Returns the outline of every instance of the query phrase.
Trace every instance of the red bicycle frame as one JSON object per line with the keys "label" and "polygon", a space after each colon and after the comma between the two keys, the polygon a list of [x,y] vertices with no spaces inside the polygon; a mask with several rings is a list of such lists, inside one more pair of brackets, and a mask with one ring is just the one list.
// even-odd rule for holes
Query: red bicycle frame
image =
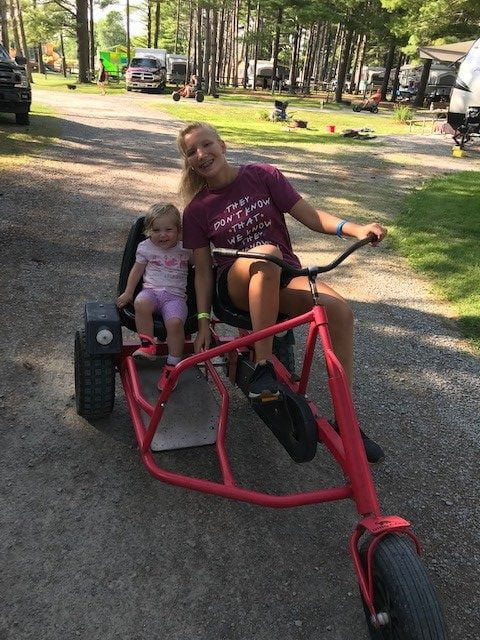
{"label": "red bicycle frame", "polygon": [[[348,498],[353,500],[361,518],[351,537],[350,549],[362,596],[374,619],[376,615],[373,603],[373,584],[371,561],[374,545],[368,555],[367,567],[363,567],[358,550],[359,538],[367,531],[374,537],[374,542],[390,532],[402,532],[414,538],[419,550],[419,544],[409,529],[410,523],[400,517],[382,515],[360,432],[346,375],[332,348],[325,309],[316,303],[310,312],[262,330],[235,338],[220,337],[213,331],[218,344],[206,351],[194,354],[192,341],[187,341],[185,351],[190,354],[175,367],[154,406],[146,400],[132,354],[137,345],[125,345],[117,361],[142,460],[150,474],[161,481],[189,489],[268,507],[283,508],[334,501]],[[334,429],[327,419],[319,416],[319,411],[313,402],[308,401],[317,426],[319,441],[323,442],[342,468],[346,481],[344,485],[307,492],[276,495],[240,487],[236,483],[225,446],[229,405],[229,393],[211,360],[223,356],[229,356],[234,360],[237,354],[256,341],[305,324],[309,324],[302,369],[299,381],[295,382],[282,364],[275,357],[273,361],[278,379],[298,394],[305,394],[311,370],[316,342],[319,338],[323,349],[328,377],[328,383],[338,430]],[[172,472],[158,466],[150,447],[157,429],[161,427],[162,415],[176,381],[184,370],[195,365],[204,365],[220,396],[216,446],[217,458],[223,482],[217,482]],[[141,414],[143,410],[150,418],[146,426]]]}

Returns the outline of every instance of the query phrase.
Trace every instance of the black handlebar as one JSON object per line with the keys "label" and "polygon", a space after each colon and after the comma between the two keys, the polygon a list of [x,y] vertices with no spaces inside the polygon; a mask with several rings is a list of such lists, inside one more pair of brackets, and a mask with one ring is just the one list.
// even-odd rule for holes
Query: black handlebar
{"label": "black handlebar", "polygon": [[322,266],[321,265],[302,268],[296,268],[276,256],[267,254],[237,250],[233,249],[219,248],[213,249],[213,253],[218,255],[239,258],[258,259],[271,261],[281,267],[284,272],[293,277],[306,276],[310,278],[314,278],[320,273],[324,273],[333,270],[349,256],[359,248],[377,240],[376,234],[370,233],[367,237],[360,240],[351,245],[341,254],[329,264]]}

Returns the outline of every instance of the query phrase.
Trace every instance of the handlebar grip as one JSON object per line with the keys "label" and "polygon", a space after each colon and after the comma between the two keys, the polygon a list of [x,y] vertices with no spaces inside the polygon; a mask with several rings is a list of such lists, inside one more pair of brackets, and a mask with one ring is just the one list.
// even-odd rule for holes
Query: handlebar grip
{"label": "handlebar grip", "polygon": [[238,255],[238,250],[225,248],[214,248],[213,251],[214,254],[231,257],[237,257]]}

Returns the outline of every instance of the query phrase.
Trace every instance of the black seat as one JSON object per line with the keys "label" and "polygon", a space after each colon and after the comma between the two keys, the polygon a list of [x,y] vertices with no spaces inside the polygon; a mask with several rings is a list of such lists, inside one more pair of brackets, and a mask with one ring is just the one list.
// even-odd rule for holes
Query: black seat
{"label": "black seat", "polygon": [[[136,250],[139,243],[147,238],[144,234],[144,216],[137,219],[133,224],[130,230],[125,247],[122,260],[118,285],[118,294],[124,293],[130,271],[135,261]],[[192,266],[189,266],[187,286],[187,297],[188,315],[185,324],[185,332],[187,336],[198,331],[196,300],[194,286],[194,270]],[[119,310],[122,325],[133,331],[136,331],[135,316],[133,304],[129,304]],[[154,314],[154,335],[160,340],[165,340],[166,336],[166,330],[160,315]],[[141,281],[135,290],[134,297],[138,294],[141,289]]]}

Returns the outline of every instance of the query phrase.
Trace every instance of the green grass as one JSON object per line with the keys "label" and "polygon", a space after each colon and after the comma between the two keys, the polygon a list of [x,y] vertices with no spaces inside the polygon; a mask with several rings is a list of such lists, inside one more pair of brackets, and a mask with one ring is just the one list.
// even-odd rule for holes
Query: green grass
{"label": "green grass", "polygon": [[58,127],[52,110],[34,103],[30,112],[30,126],[15,125],[15,116],[11,114],[0,114],[0,169],[7,169],[20,164],[25,164],[29,158],[40,153],[44,146],[51,143],[58,135]]}
{"label": "green grass", "polygon": [[[169,114],[182,121],[202,120],[208,122],[217,128],[222,136],[227,142],[258,146],[290,146],[307,147],[313,144],[320,144],[333,142],[343,144],[368,144],[343,137],[337,133],[347,129],[367,127],[374,130],[375,134],[388,135],[409,134],[408,126],[393,122],[393,114],[377,115],[366,113],[357,114],[347,107],[331,112],[321,110],[309,111],[296,106],[288,110],[295,119],[307,120],[308,129],[290,129],[283,123],[267,121],[263,116],[270,113],[273,107],[273,97],[263,105],[241,101],[226,100],[207,97],[205,101],[200,104],[193,101],[182,100],[177,103],[164,98],[150,105]],[[336,134],[327,133],[326,125],[336,125]]]}
{"label": "green grass", "polygon": [[[34,93],[36,87],[49,90],[65,92],[70,91],[67,86],[68,84],[77,86],[75,90],[81,93],[86,93],[99,94],[99,89],[95,82],[84,84],[77,84],[77,76],[67,76],[66,78],[60,73],[49,73],[45,75],[37,73],[33,73],[33,84],[32,88]],[[121,94],[125,93],[125,82],[109,83],[106,89],[108,94]]]}
{"label": "green grass", "polygon": [[413,267],[428,277],[437,293],[452,304],[458,315],[458,323],[463,335],[480,351],[480,172],[461,172],[445,177],[433,179],[407,198],[405,209],[395,221],[395,226],[392,230],[392,243],[408,260]]}

